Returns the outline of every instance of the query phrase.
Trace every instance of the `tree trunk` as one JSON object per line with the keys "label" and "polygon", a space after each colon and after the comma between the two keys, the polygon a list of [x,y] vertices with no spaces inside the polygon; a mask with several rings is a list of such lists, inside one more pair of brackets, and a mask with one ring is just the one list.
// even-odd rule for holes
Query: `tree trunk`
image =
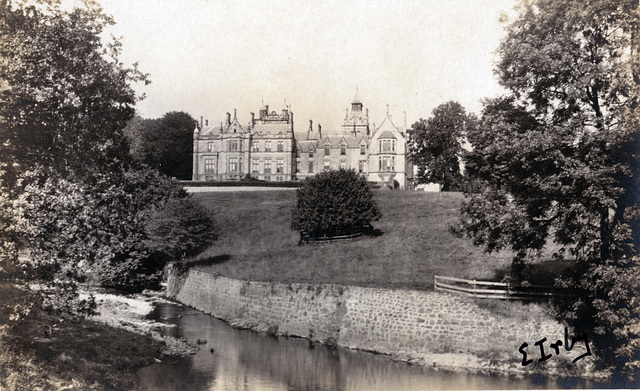
{"label": "tree trunk", "polygon": [[610,258],[610,238],[611,234],[609,224],[609,212],[606,207],[601,213],[600,222],[600,241],[601,239],[600,248],[600,253],[601,263],[603,263]]}

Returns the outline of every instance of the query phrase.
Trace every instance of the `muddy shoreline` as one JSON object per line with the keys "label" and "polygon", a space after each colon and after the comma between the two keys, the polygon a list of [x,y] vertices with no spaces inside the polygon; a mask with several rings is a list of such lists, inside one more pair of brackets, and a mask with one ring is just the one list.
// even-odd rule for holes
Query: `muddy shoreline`
{"label": "muddy shoreline", "polygon": [[[109,326],[148,336],[155,340],[164,344],[162,352],[162,357],[182,357],[194,354],[199,348],[185,340],[164,335],[163,330],[176,326],[146,318],[153,310],[156,303],[162,302],[175,304],[175,302],[165,299],[162,292],[148,291],[138,294],[125,295],[112,293],[102,290],[83,291],[83,295],[93,294],[96,302],[98,315],[90,317],[89,320],[99,322]],[[156,358],[157,362],[162,358]]]}

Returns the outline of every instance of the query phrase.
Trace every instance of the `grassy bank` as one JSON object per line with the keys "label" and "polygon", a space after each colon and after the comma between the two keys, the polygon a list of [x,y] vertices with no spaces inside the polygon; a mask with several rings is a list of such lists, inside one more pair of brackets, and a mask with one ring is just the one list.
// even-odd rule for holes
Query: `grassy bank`
{"label": "grassy bank", "polygon": [[275,191],[269,192],[196,193],[193,197],[214,213],[220,231],[218,242],[192,261],[195,268],[235,278],[259,281],[326,283],[387,288],[432,289],[434,274],[463,278],[492,279],[510,264],[510,254],[490,255],[473,246],[470,240],[456,238],[449,231],[449,227],[456,222],[462,195],[458,193],[433,193],[394,191],[375,191],[374,196],[384,217],[373,223],[380,235],[330,243],[320,243],[298,246],[299,234],[290,230],[290,210],[296,199],[295,191]]}
{"label": "grassy bank", "polygon": [[[153,363],[157,358],[166,356],[167,344],[163,341],[151,337],[150,333],[137,332],[107,325],[104,321],[111,311],[101,311],[102,322],[47,312],[40,308],[33,293],[19,289],[14,285],[4,282],[0,286],[0,380],[1,390],[50,390],[69,389],[92,390],[127,390],[135,388],[137,381],[136,371],[143,366]],[[118,321],[123,324],[132,325],[131,319],[121,317]],[[21,312],[20,318],[16,319],[16,307],[29,310]],[[26,303],[37,303],[31,306]]]}

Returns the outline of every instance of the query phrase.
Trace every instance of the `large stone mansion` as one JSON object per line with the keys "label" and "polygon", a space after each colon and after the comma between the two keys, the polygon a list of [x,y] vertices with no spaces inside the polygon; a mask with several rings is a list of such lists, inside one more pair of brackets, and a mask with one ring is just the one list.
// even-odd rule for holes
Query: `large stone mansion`
{"label": "large stone mansion", "polygon": [[245,128],[239,123],[236,114],[227,113],[226,122],[214,126],[201,122],[193,132],[193,181],[226,181],[250,178],[267,181],[298,181],[322,171],[343,168],[353,169],[365,176],[369,182],[390,187],[407,188],[411,183],[412,167],[406,159],[406,122],[404,128],[395,126],[388,112],[379,126],[370,126],[368,108],[363,112],[363,105],[356,93],[340,128],[324,132],[320,125],[314,129],[312,120],[306,132],[298,133],[294,131],[293,113],[286,108],[279,113],[269,110],[268,104],[262,107],[257,118],[251,112],[251,119]]}

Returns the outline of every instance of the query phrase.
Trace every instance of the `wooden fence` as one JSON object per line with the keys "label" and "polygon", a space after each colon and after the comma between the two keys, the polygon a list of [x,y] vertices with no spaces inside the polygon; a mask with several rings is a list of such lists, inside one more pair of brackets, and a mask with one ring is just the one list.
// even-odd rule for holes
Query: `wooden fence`
{"label": "wooden fence", "polygon": [[435,275],[434,280],[435,290],[454,293],[481,298],[506,299],[514,299],[529,300],[561,295],[565,295],[568,293],[552,286],[531,285],[523,286],[500,282],[481,281],[439,276]]}

